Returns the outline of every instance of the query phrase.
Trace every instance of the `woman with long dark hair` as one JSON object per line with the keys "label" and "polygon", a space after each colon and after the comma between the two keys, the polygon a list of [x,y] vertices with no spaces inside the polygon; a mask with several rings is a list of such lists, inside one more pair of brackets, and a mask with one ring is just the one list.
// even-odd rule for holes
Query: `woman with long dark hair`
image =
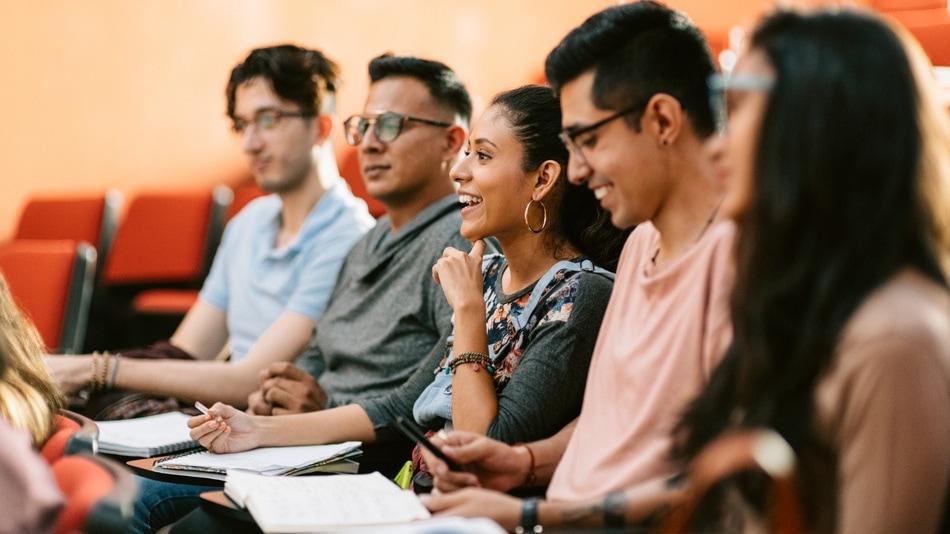
{"label": "woman with long dark hair", "polygon": [[809,15],[782,13],[771,16],[755,30],[748,49],[732,75],[711,87],[724,90],[729,124],[715,152],[730,190],[723,207],[738,224],[737,275],[732,304],[734,342],[704,393],[693,402],[680,425],[678,455],[689,460],[727,428],[768,426],[782,435],[800,457],[801,494],[809,530],[856,532],[931,532],[937,530],[950,487],[950,305],[946,271],[950,240],[948,185],[950,170],[946,115],[929,92],[921,52],[874,16],[843,10]]}

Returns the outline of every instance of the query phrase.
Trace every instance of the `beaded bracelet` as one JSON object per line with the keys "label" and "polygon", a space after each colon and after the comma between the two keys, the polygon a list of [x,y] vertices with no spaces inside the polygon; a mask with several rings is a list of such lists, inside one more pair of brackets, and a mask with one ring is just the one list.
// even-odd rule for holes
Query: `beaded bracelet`
{"label": "beaded bracelet", "polygon": [[493,373],[495,369],[492,361],[486,354],[475,352],[465,352],[455,356],[446,368],[446,374],[454,374],[457,368],[461,365],[472,363],[472,368],[474,372],[478,372],[480,368],[485,368],[489,373]]}

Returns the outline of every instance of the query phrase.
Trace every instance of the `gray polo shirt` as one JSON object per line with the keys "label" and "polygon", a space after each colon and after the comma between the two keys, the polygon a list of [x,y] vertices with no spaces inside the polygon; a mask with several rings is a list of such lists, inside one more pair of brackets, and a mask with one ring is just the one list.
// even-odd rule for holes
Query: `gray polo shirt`
{"label": "gray polo shirt", "polygon": [[[377,429],[387,427],[396,412],[411,416],[412,403],[428,383],[406,382],[422,365],[429,375],[443,354],[445,339],[451,331],[451,310],[440,287],[432,280],[431,269],[447,246],[468,250],[472,245],[459,234],[461,220],[457,196],[451,195],[429,206],[396,232],[392,233],[388,217],[383,217],[351,250],[346,257],[326,310],[318,322],[313,348],[298,359],[297,365],[317,378],[329,397],[329,407],[358,402],[364,407]],[[381,407],[378,398],[397,390],[409,401],[405,407],[390,400]]]}

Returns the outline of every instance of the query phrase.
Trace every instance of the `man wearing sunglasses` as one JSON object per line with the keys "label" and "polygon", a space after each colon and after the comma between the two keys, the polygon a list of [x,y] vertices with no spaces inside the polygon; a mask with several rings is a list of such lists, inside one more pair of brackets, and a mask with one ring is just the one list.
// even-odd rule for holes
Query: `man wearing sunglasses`
{"label": "man wearing sunglasses", "polygon": [[[580,416],[553,438],[512,447],[483,437],[456,431],[442,441],[443,451],[467,472],[449,472],[444,462],[424,452],[440,491],[427,503],[431,510],[449,514],[491,517],[508,529],[539,533],[542,526],[572,525],[621,527],[652,514],[679,468],[671,459],[672,432],[683,409],[703,388],[732,338],[728,304],[734,275],[732,248],[734,226],[716,218],[724,187],[711,176],[704,143],[716,131],[705,82],[715,69],[703,36],[685,16],[654,2],[642,1],[604,9],[567,35],[546,59],[546,75],[561,97],[563,131],[561,136],[570,153],[568,176],[573,183],[587,185],[610,213],[613,225],[623,228],[636,226],[624,247],[610,300],[593,355]],[[522,500],[480,488],[458,488],[475,485],[500,490],[547,484],[547,501]],[[634,505],[642,495],[662,496],[639,508]]]}

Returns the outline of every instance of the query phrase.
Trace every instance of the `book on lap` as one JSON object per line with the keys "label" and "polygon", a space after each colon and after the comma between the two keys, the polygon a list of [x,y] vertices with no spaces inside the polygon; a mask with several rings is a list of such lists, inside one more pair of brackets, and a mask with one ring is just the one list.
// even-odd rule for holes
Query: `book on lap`
{"label": "book on lap", "polygon": [[171,412],[163,414],[119,421],[106,421],[96,422],[99,430],[98,449],[100,453],[144,458],[183,451],[200,447],[198,442],[191,439],[187,422],[191,416],[180,412]]}
{"label": "book on lap", "polygon": [[320,477],[269,477],[238,471],[229,471],[224,491],[233,502],[248,509],[258,526],[266,533],[328,532],[367,526],[400,524],[431,517],[414,492],[399,488],[396,484],[377,472],[357,475],[336,475]]}
{"label": "book on lap", "polygon": [[155,462],[151,471],[164,474],[221,480],[226,480],[227,470],[233,470],[269,476],[287,476],[321,472],[334,473],[354,473],[360,465],[352,459],[362,454],[360,441],[349,441],[337,444],[281,447],[266,447],[235,453],[216,453],[203,449],[161,459]]}

